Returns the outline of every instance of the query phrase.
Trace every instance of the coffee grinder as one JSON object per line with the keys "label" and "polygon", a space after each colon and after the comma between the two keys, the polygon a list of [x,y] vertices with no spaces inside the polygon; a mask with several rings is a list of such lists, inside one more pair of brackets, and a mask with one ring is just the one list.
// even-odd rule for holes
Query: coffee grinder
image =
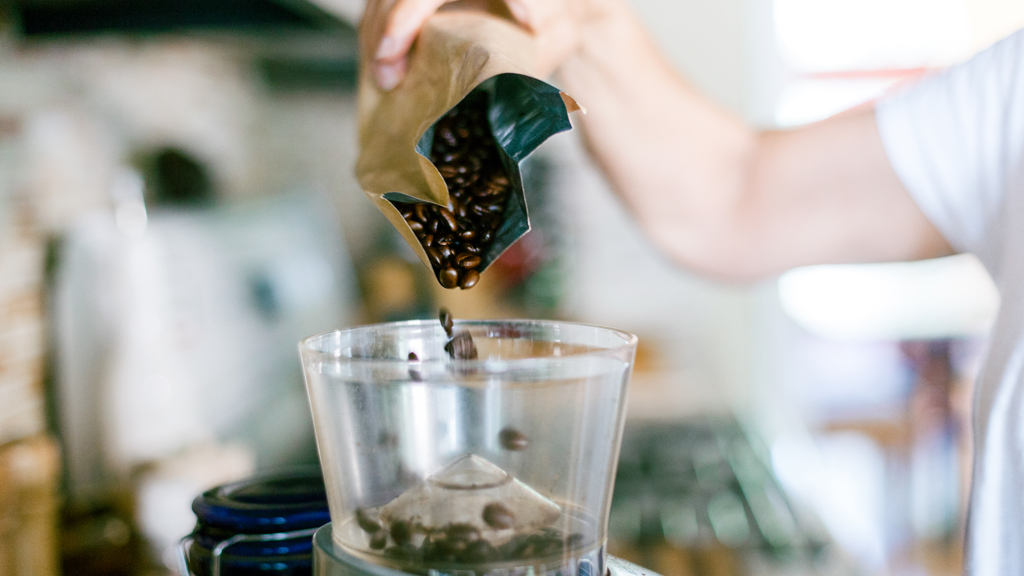
{"label": "coffee grinder", "polygon": [[632,334],[587,325],[544,321],[457,321],[449,333],[438,321],[414,321],[352,328],[306,338],[300,347],[332,522],[315,533],[313,545],[313,573],[322,576],[601,576],[605,574],[653,574],[641,567],[606,556],[607,522],[625,412],[625,401],[637,340]]}

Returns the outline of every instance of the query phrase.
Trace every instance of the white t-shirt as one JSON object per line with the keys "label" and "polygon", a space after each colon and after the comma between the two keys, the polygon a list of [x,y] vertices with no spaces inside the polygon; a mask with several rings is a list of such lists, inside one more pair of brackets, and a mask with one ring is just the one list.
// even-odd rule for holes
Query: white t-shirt
{"label": "white t-shirt", "polygon": [[974,401],[974,436],[975,456],[967,539],[966,573],[976,576],[1024,575],[1024,29],[969,60],[876,104],[877,124],[885,150],[897,175],[928,218],[956,250],[977,254],[997,284],[1002,301],[985,366],[976,385]]}

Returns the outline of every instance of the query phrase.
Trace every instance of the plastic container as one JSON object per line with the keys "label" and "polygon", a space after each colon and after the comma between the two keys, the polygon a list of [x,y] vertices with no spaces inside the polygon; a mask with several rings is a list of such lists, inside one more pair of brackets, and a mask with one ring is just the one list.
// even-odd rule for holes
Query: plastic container
{"label": "plastic container", "polygon": [[453,360],[444,349],[449,338],[437,321],[415,321],[353,328],[307,338],[300,347],[333,525],[333,540],[347,552],[368,561],[413,573],[460,570],[468,574],[501,573],[604,573],[608,513],[623,424],[626,393],[637,340],[629,333],[585,325],[539,321],[456,321],[454,331],[470,333],[479,355],[476,360]]}

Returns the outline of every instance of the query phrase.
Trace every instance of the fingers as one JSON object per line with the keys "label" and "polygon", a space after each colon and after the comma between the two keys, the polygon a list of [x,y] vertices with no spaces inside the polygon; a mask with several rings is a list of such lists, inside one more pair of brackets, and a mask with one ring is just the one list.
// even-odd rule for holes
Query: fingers
{"label": "fingers", "polygon": [[389,14],[379,43],[374,49],[374,72],[379,87],[383,90],[391,90],[399,84],[405,75],[407,54],[416,37],[427,19],[449,0],[398,0]]}

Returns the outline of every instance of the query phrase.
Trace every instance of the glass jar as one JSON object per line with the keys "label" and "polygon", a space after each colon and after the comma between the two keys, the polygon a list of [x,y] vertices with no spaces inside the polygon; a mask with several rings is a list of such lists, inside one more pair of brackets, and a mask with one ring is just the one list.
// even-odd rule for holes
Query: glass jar
{"label": "glass jar", "polygon": [[196,498],[192,506],[198,520],[194,532],[183,540],[180,571],[195,576],[239,576],[256,575],[307,576],[312,573],[312,535],[315,530],[329,521],[327,498],[322,475],[316,469],[296,472],[261,476],[211,489]]}

